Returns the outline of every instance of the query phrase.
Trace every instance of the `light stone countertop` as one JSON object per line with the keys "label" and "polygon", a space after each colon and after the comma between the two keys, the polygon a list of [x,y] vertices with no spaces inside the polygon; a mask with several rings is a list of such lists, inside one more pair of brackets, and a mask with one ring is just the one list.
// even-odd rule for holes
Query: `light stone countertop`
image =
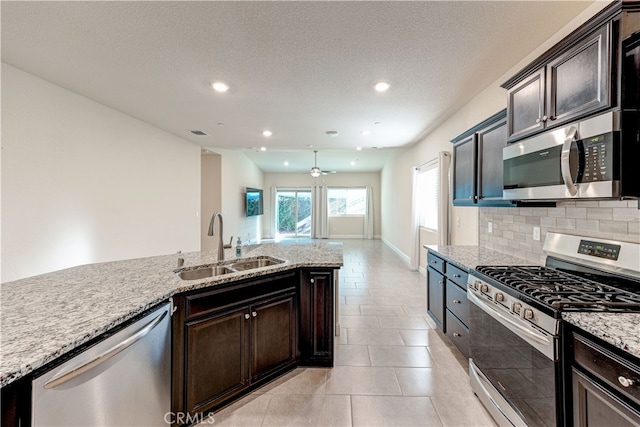
{"label": "light stone countertop", "polygon": [[466,271],[470,271],[478,266],[485,265],[501,266],[512,265],[532,265],[531,261],[511,255],[498,252],[477,246],[451,245],[424,245],[424,248],[436,252],[447,261]]}
{"label": "light stone countertop", "polygon": [[[215,263],[217,251],[185,253],[85,265],[0,284],[0,386],[5,386],[111,329],[147,310],[169,299],[172,295],[262,275],[304,267],[323,267],[338,268],[343,265],[342,243],[337,242],[290,242],[243,246],[243,258],[268,256],[286,260],[282,264],[200,280],[183,281],[173,272],[177,267],[178,256],[185,258],[184,267]],[[225,260],[234,260],[235,249],[226,249]]]}
{"label": "light stone countertop", "polygon": [[601,339],[619,349],[623,350],[640,359],[640,313],[613,313],[591,312],[562,312],[562,318],[563,320]]}

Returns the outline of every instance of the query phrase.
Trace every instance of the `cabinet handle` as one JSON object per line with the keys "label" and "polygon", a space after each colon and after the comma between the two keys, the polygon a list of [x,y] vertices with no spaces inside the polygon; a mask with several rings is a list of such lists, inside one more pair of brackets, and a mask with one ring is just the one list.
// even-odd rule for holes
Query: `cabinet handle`
{"label": "cabinet handle", "polygon": [[473,196],[469,196],[468,199],[473,199]]}
{"label": "cabinet handle", "polygon": [[537,118],[535,121],[537,125],[538,124],[542,121],[541,118]]}
{"label": "cabinet handle", "polygon": [[459,304],[462,302],[459,300],[454,299],[453,302],[455,304]]}
{"label": "cabinet handle", "polygon": [[460,337],[461,335],[461,334],[454,332],[453,335],[455,337]]}
{"label": "cabinet handle", "polygon": [[252,314],[252,317],[256,317],[257,316],[257,312],[255,311],[254,311],[250,314]]}
{"label": "cabinet handle", "polygon": [[555,116],[549,116],[549,120],[553,120],[552,121],[557,119],[557,117]]}
{"label": "cabinet handle", "polygon": [[619,383],[624,387],[626,388],[631,386],[634,384],[634,380],[627,378],[623,376],[619,376],[618,379]]}
{"label": "cabinet handle", "polygon": [[545,114],[542,118],[542,121],[545,122],[549,119],[548,118]]}
{"label": "cabinet handle", "polygon": [[313,283],[311,284],[315,283],[315,279],[313,278],[312,278],[310,279],[310,283]]}
{"label": "cabinet handle", "polygon": [[457,274],[454,274],[453,277],[456,278],[461,278],[461,275]]}
{"label": "cabinet handle", "polygon": [[249,319],[250,317],[251,316],[247,313],[245,313],[244,317],[246,318],[244,319]]}
{"label": "cabinet handle", "polygon": [[433,264],[437,264],[437,261],[433,260],[430,262]]}

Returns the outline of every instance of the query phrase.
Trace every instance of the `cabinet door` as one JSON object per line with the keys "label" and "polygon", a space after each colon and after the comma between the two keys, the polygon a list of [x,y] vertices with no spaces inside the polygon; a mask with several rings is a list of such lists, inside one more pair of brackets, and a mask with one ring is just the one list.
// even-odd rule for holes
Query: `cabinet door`
{"label": "cabinet door", "polygon": [[296,330],[294,294],[288,294],[282,297],[259,304],[251,307],[251,373],[252,381],[255,381],[284,365],[291,363],[294,359]]}
{"label": "cabinet door", "polygon": [[478,164],[477,179],[477,189],[478,205],[485,205],[490,204],[494,206],[497,204],[502,203],[509,205],[510,201],[502,201],[503,191],[503,163],[502,150],[507,144],[507,129],[506,120],[502,120],[486,129],[479,131],[477,135]]}
{"label": "cabinet door", "polygon": [[185,387],[187,411],[192,414],[212,408],[226,399],[242,390],[249,382],[249,336],[249,307],[244,307],[233,311],[220,314],[186,324],[186,355],[185,359],[186,383]]}
{"label": "cabinet door", "polygon": [[508,91],[507,109],[508,113],[508,139],[511,141],[518,139],[530,133],[543,129],[546,118],[545,113],[545,69],[543,68],[517,84]]}
{"label": "cabinet door", "polygon": [[300,341],[299,346],[301,354],[301,362],[306,365],[325,366],[333,366],[333,339],[334,331],[333,306],[334,302],[333,275],[331,271],[311,270],[302,270],[301,275],[300,300]]}
{"label": "cabinet door", "polygon": [[454,163],[453,186],[453,204],[457,206],[473,205],[476,201],[476,183],[475,179],[476,175],[476,139],[474,134],[459,142],[454,145]]}
{"label": "cabinet door", "polygon": [[432,268],[427,268],[427,312],[440,327],[445,330],[444,314],[445,300],[445,276]]}
{"label": "cabinet door", "polygon": [[549,120],[546,125],[564,122],[600,109],[607,108],[610,104],[610,64],[609,41],[610,24],[607,24],[589,36],[583,41],[547,65],[548,101],[548,112]]}
{"label": "cabinet door", "polygon": [[572,371],[573,393],[573,425],[579,427],[618,426],[635,426],[640,425],[640,413],[637,408],[633,408],[607,390],[603,388],[574,368]]}

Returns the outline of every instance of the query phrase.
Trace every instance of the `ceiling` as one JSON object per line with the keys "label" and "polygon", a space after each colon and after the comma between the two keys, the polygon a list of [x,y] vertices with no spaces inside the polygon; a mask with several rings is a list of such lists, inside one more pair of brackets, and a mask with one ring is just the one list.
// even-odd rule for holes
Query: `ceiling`
{"label": "ceiling", "polygon": [[[279,2],[273,1],[69,1],[1,1],[2,61],[213,151],[217,148],[241,150],[265,172],[307,172],[313,165],[313,150],[318,149],[318,167],[341,172],[380,170],[394,149],[416,142],[590,5],[592,1],[425,1],[326,1]],[[224,94],[210,88],[213,81],[225,81],[231,88]],[[374,92],[373,85],[382,80],[392,84],[386,93]],[[268,139],[261,134],[266,128],[274,133]],[[190,130],[204,131],[207,136],[194,136]],[[328,136],[326,131],[336,131],[338,136]]]}

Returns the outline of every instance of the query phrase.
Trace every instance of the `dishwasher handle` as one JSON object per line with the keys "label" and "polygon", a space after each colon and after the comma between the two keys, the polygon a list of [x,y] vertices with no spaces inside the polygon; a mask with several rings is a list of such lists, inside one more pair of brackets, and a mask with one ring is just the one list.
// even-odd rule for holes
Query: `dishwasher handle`
{"label": "dishwasher handle", "polygon": [[104,363],[113,357],[126,349],[144,337],[160,323],[167,314],[166,310],[149,322],[139,330],[127,338],[96,357],[90,361],[70,370],[56,376],[44,384],[44,389],[51,389],[59,386],[96,367]]}

